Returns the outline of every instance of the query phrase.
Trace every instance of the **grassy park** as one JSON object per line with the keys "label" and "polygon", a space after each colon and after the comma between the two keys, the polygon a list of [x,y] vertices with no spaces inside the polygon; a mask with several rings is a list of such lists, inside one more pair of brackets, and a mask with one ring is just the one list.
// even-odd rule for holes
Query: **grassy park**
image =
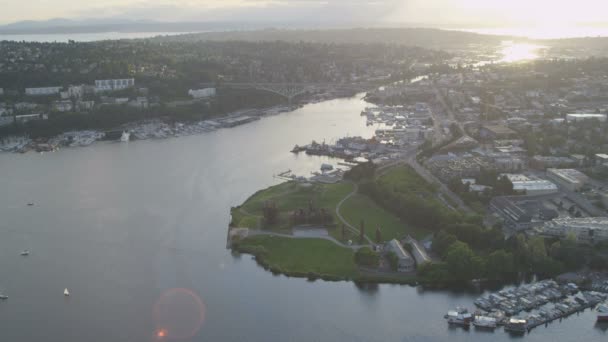
{"label": "grassy park", "polygon": [[299,276],[308,276],[312,274],[318,277],[335,277],[343,279],[352,279],[358,277],[358,271],[354,259],[354,253],[351,249],[339,246],[329,241],[318,239],[296,239],[268,236],[253,236],[245,239],[238,243],[238,250],[256,255],[260,263],[275,272]]}
{"label": "grassy park", "polygon": [[[348,183],[326,184],[300,184],[296,182],[290,181],[260,191],[256,193],[248,199],[240,206],[232,208],[231,213],[232,217],[232,221],[231,225],[235,227],[244,227],[256,229],[272,230],[278,232],[287,232],[292,228],[290,223],[289,216],[292,211],[302,208],[308,208],[310,200],[315,207],[328,209],[334,219],[334,223],[339,222],[335,216],[335,209],[339,201],[348,195],[353,189],[353,185]],[[265,203],[270,202],[275,202],[279,211],[279,217],[276,223],[270,225],[263,222],[263,210]]]}
{"label": "grassy park", "polygon": [[424,229],[412,227],[394,215],[378,205],[366,195],[356,194],[344,202],[340,211],[346,221],[357,227],[363,219],[364,221],[366,235],[374,241],[376,228],[380,228],[382,240],[387,241],[396,238],[401,239],[407,234],[417,238],[422,238],[430,233]]}

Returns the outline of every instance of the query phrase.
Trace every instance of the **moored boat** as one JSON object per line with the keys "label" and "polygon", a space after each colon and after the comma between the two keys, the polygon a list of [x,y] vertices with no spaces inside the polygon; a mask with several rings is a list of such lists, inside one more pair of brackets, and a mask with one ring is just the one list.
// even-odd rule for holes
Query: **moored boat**
{"label": "moored boat", "polygon": [[126,131],[124,131],[121,136],[120,141],[123,142],[129,142],[130,138],[130,133]]}
{"label": "moored boat", "polygon": [[459,307],[454,310],[449,310],[445,317],[447,318],[448,324],[460,326],[466,328],[470,327],[471,322],[473,321],[473,317],[466,308],[461,308]]}
{"label": "moored boat", "polygon": [[608,322],[608,305],[606,304],[600,304],[596,307],[597,317],[597,321],[600,322]]}
{"label": "moored boat", "polygon": [[497,323],[496,319],[492,317],[482,316],[475,316],[474,321],[473,319],[473,324],[476,328],[493,330],[497,327]]}
{"label": "moored boat", "polygon": [[519,334],[523,334],[526,332],[527,326],[527,321],[523,319],[514,318],[510,318],[509,322],[504,326],[505,331],[510,331],[508,332]]}

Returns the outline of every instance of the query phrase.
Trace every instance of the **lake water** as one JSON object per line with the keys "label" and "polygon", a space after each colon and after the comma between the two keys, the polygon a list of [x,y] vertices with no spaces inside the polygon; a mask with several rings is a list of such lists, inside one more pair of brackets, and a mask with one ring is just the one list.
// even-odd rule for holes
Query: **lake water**
{"label": "lake water", "polygon": [[[0,154],[0,290],[11,298],[0,303],[1,341],[84,341],[95,342],[180,340],[187,341],[445,341],[506,341],[512,338],[501,330],[488,333],[449,328],[442,316],[448,309],[462,304],[471,307],[475,294],[425,291],[416,287],[392,285],[361,287],[349,282],[328,282],[276,276],[262,269],[249,255],[234,256],[225,247],[230,207],[240,204],[255,191],[279,182],[272,175],[291,168],[296,174],[306,175],[328,160],[320,157],[296,156],[289,152],[293,145],[338,138],[349,134],[370,137],[373,133],[359,113],[367,104],[358,97],[307,105],[300,109],[242,126],[201,135],[163,140],[97,144],[84,148],[67,148],[54,153]],[[534,330],[524,338],[528,341],[607,341],[607,327],[595,327],[595,315],[589,311]],[[23,248],[31,251],[29,258],[18,255]],[[70,289],[71,297],[62,296],[65,287]]]}

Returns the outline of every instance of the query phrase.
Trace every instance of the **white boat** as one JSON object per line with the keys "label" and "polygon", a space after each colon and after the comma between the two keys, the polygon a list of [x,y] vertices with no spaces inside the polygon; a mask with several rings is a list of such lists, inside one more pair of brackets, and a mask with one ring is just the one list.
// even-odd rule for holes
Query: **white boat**
{"label": "white boat", "polygon": [[70,296],[70,294],[67,288],[65,288],[64,291],[64,296]]}
{"label": "white boat", "polygon": [[460,314],[456,316],[452,316],[448,317],[448,324],[461,326],[467,328],[470,326],[471,320],[471,315],[469,314]]}
{"label": "white boat", "polygon": [[494,330],[497,326],[496,318],[484,316],[475,316],[475,318],[473,322],[473,325],[477,328],[489,329]]}
{"label": "white boat", "polygon": [[121,142],[128,142],[130,139],[130,133],[126,131],[123,131],[121,138],[120,137]]}
{"label": "white boat", "polygon": [[0,299],[3,300],[9,299],[8,298],[8,296],[4,295],[0,295]]}
{"label": "white boat", "polygon": [[466,308],[457,307],[456,310],[450,310],[445,317],[447,318],[448,324],[461,326],[465,328],[469,327],[473,318]]}
{"label": "white boat", "polygon": [[19,254],[22,256],[28,256],[30,254],[29,250],[24,250]]}
{"label": "white boat", "polygon": [[511,317],[509,321],[505,326],[505,331],[511,332],[513,333],[522,334],[526,332],[527,328],[527,321],[523,319],[519,319],[517,318]]}
{"label": "white boat", "polygon": [[600,322],[608,322],[608,305],[606,304],[600,304],[596,307],[597,317],[597,321]]}

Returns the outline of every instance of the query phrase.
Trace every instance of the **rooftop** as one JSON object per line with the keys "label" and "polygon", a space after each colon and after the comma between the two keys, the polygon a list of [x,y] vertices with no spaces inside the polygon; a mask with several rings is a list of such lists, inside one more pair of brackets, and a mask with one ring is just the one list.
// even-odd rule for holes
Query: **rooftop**
{"label": "rooftop", "polygon": [[506,135],[517,134],[516,132],[509,128],[505,126],[501,125],[485,125],[482,127],[496,134],[502,135]]}

